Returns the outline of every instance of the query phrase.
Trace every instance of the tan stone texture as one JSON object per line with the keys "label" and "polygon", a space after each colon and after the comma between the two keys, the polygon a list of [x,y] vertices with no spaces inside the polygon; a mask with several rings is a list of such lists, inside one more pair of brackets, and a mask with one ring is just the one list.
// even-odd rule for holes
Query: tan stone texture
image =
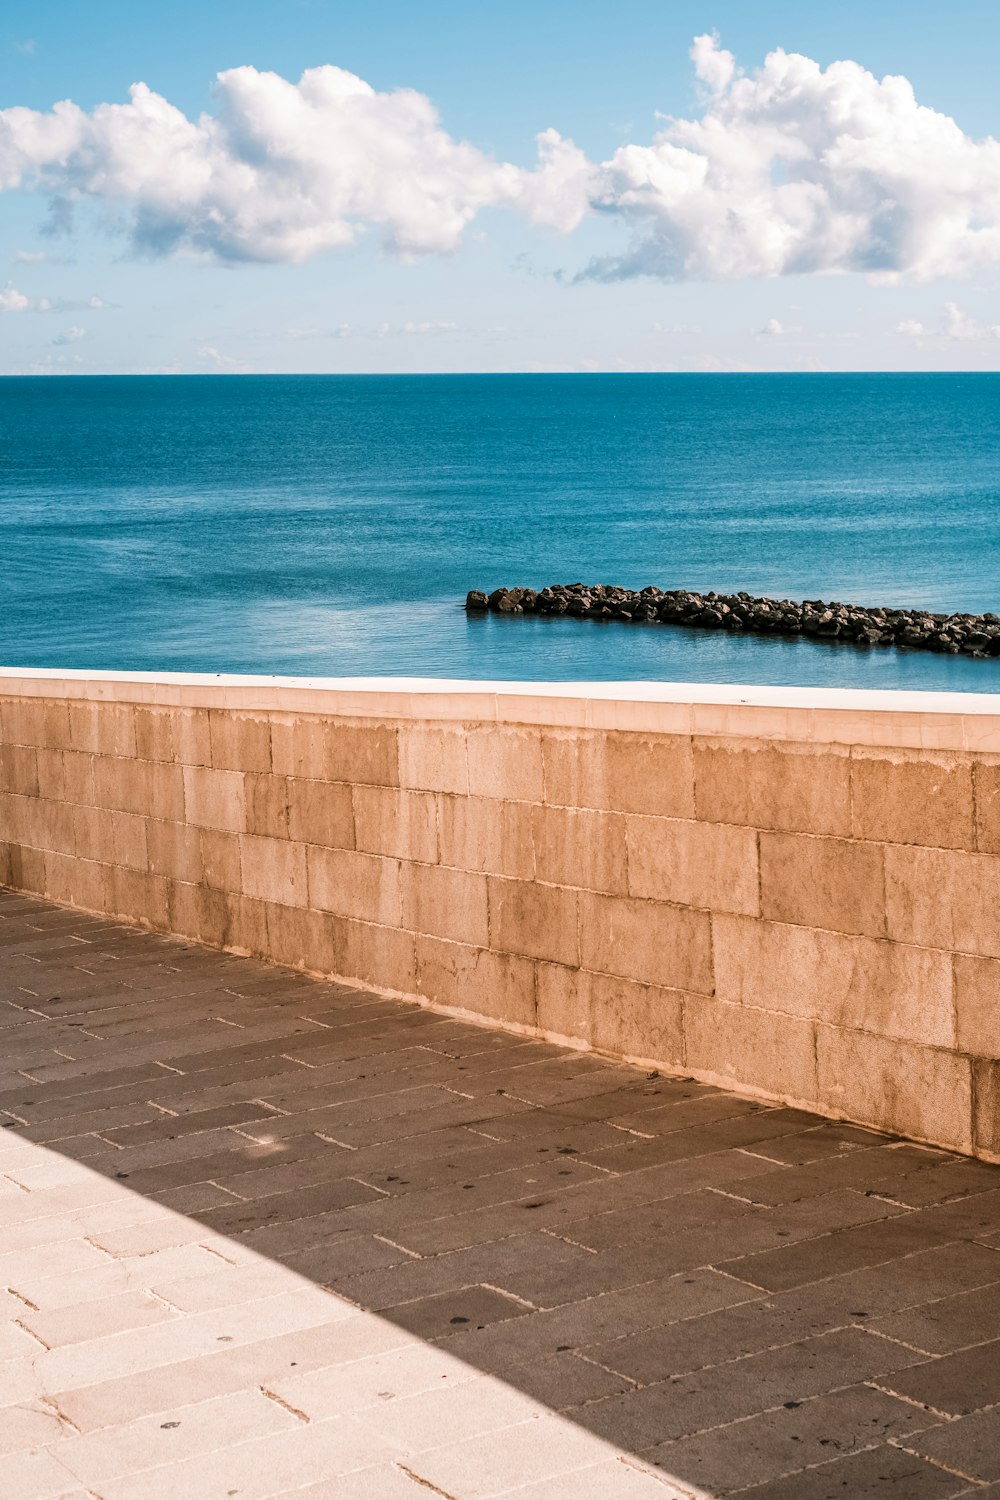
{"label": "tan stone texture", "polygon": [[358,785],[353,790],[353,814],[355,843],[359,851],[384,854],[428,864],[435,863],[437,855],[436,798],[430,793]]}
{"label": "tan stone texture", "polygon": [[209,714],[211,761],[212,767],[249,772],[269,772],[271,768],[270,722],[267,717],[240,713],[230,710],[212,710]]}
{"label": "tan stone texture", "polygon": [[395,729],[384,725],[357,724],[306,716],[294,717],[276,716],[271,717],[272,768],[275,773],[310,779],[393,786],[399,783],[397,734]]}
{"label": "tan stone texture", "polygon": [[1000,857],[959,851],[886,846],[886,899],[889,936],[900,941],[1000,958]]}
{"label": "tan stone texture", "polygon": [[665,903],[580,893],[581,960],[583,968],[670,988],[711,995],[714,987],[711,946],[710,918],[708,913]]}
{"label": "tan stone texture", "polygon": [[183,770],[184,806],[187,821],[198,826],[232,832],[244,832],[247,827],[247,812],[245,778],[241,772],[186,766]]}
{"label": "tan stone texture", "polygon": [[408,930],[486,948],[490,937],[487,892],[487,877],[482,874],[407,862],[402,872],[402,927]]}
{"label": "tan stone texture", "polygon": [[716,993],[724,1001],[788,1013],[931,1045],[954,1046],[955,1036],[951,956],[943,952],[811,928],[719,915],[712,916]]}
{"label": "tan stone texture", "polygon": [[492,877],[488,880],[490,946],[499,951],[572,965],[580,963],[579,922],[576,890]]}
{"label": "tan stone texture", "polygon": [[503,1022],[526,1026],[535,1025],[535,966],[524,958],[421,935],[416,938],[416,971],[419,993],[435,1004],[472,1013]]}
{"label": "tan stone texture", "polygon": [[821,1108],[859,1122],[966,1151],[972,1150],[972,1088],[970,1059],[952,1052],[820,1025],[817,1029],[818,1101]]}
{"label": "tan stone texture", "polygon": [[371,921],[387,926],[400,926],[402,917],[401,866],[398,860],[360,853],[310,846],[307,850],[309,906],[338,915]]}
{"label": "tan stone texture", "polygon": [[755,830],[719,824],[631,815],[626,820],[628,851],[628,886],[630,895],[721,911],[757,915],[760,907],[757,837]]}
{"label": "tan stone texture", "polygon": [[628,891],[628,873],[626,847],[626,819],[620,814],[590,810],[536,805],[532,810],[532,831],[535,878],[543,882],[622,895]]}
{"label": "tan stone texture", "polygon": [[883,936],[886,930],[883,845],[803,835],[763,832],[760,836],[761,915],[772,920],[872,936]]}
{"label": "tan stone texture", "polygon": [[533,804],[488,798],[442,795],[437,799],[436,810],[439,861],[443,865],[528,880],[533,878],[535,870],[532,824]]}
{"label": "tan stone texture", "polygon": [[973,768],[974,798],[976,821],[976,848],[983,852],[1000,853],[1000,756],[984,754],[976,758]]}
{"label": "tan stone texture", "polygon": [[411,789],[468,795],[469,790],[469,775],[466,733],[461,727],[442,729],[416,725],[401,728],[399,732],[399,781],[401,786]]}
{"label": "tan stone texture", "polygon": [[683,818],[694,817],[694,776],[691,740],[685,736],[646,736],[624,732],[546,732],[542,738],[546,802],[557,805],[596,808]]}
{"label": "tan stone texture", "polygon": [[508,799],[518,801],[541,802],[543,793],[542,738],[539,731],[502,725],[471,725],[467,732],[469,791],[474,796]]}
{"label": "tan stone texture", "polygon": [[687,999],[684,1012],[685,1066],[710,1081],[752,1081],[752,1086],[762,1092],[809,1104],[817,1098],[815,1030],[813,1022],[797,1017],[694,996]]}
{"label": "tan stone texture", "polygon": [[974,1108],[973,1114],[974,1145],[977,1152],[984,1154],[991,1160],[1000,1161],[1000,1065],[994,1060],[975,1059],[973,1063]]}
{"label": "tan stone texture", "polygon": [[247,831],[252,834],[277,838],[289,838],[290,784],[289,778],[268,773],[247,775],[245,784]]}
{"label": "tan stone texture", "polygon": [[958,1050],[1000,1061],[1000,960],[956,954],[954,958],[955,1002],[957,1042]]}
{"label": "tan stone texture", "polygon": [[850,772],[849,750],[844,746],[777,744],[761,740],[695,737],[693,747],[696,817],[710,822],[745,825],[759,829],[846,836],[851,834]]}
{"label": "tan stone texture", "polygon": [[906,844],[970,849],[974,847],[972,764],[969,756],[869,749],[854,746],[851,761],[851,787],[854,837]]}
{"label": "tan stone texture", "polygon": [[260,900],[271,900],[287,906],[304,906],[307,902],[306,847],[287,840],[244,835],[239,838],[242,876],[242,889],[248,896]]}
{"label": "tan stone texture", "polygon": [[287,783],[288,805],[288,830],[291,838],[307,843],[340,849],[354,849],[354,818],[352,790],[348,783],[290,779]]}

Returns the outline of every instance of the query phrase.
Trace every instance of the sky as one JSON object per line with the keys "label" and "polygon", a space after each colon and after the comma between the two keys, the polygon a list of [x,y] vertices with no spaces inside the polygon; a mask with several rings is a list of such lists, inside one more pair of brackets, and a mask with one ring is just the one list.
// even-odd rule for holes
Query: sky
{"label": "sky", "polygon": [[843,0],[823,7],[784,0],[510,0],[493,7],[456,0],[200,0],[155,7],[122,0],[6,0],[0,14],[0,374],[531,371],[947,370],[1000,368],[1000,106],[995,83],[1000,16],[995,0]]}

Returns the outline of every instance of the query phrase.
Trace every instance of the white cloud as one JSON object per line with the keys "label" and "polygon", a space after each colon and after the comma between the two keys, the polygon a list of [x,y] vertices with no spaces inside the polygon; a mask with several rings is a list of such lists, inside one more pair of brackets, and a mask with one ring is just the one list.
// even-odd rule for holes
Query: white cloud
{"label": "white cloud", "polygon": [[47,258],[46,251],[30,251],[21,249],[15,252],[12,258],[15,263],[22,264],[36,264],[44,262]]}
{"label": "white cloud", "polygon": [[986,342],[1000,339],[1000,325],[982,323],[964,313],[955,301],[947,301],[944,305],[944,315],[937,329],[930,328],[916,320],[909,319],[901,321],[896,327],[896,334],[917,339],[933,339],[937,341]]}
{"label": "white cloud", "polygon": [[23,294],[12,286],[8,286],[0,291],[0,312],[18,312],[26,310],[30,307],[30,300]]}
{"label": "white cloud", "polygon": [[458,325],[454,322],[446,321],[430,322],[432,321],[416,322],[408,321],[402,325],[401,332],[405,335],[426,335],[443,334],[456,331]]}
{"label": "white cloud", "polygon": [[758,334],[766,336],[782,336],[801,332],[801,328],[797,325],[791,325],[783,324],[779,319],[772,317],[758,330]]}
{"label": "white cloud", "polygon": [[995,140],[973,141],[950,117],[918,104],[906,78],[889,76],[879,80],[854,61],[836,62],[825,70],[807,57],[775,50],[752,76],[739,76],[713,37],[701,37],[693,48],[698,73],[716,91],[700,119],[672,119],[649,146],[625,145],[600,167],[592,193],[596,205],[632,224],[637,237],[627,253],[592,264],[588,274],[606,279],[645,274],[667,278],[731,279],[801,273],[862,272],[929,278],[960,275],[1000,259],[1000,145]]}
{"label": "white cloud", "polygon": [[227,355],[214,346],[206,345],[198,349],[198,361],[209,366],[221,373],[246,373],[250,367],[237,358]]}
{"label": "white cloud", "polygon": [[971,139],[950,117],[920,105],[905,77],[877,78],[849,59],[823,68],[805,56],[777,50],[746,75],[714,35],[697,36],[690,51],[705,103],[696,118],[668,118],[649,144],[625,144],[603,163],[591,163],[573,142],[552,128],[541,132],[534,169],[503,162],[446,132],[429,98],[409,88],[382,92],[334,65],[308,69],[297,83],[245,66],[218,75],[215,111],[193,120],[142,83],[133,86],[128,104],[101,104],[89,112],[66,100],[46,112],[17,107],[0,110],[0,188],[40,191],[54,206],[54,223],[69,223],[75,203],[90,199],[106,206],[111,224],[125,223],[138,253],[198,252],[225,261],[298,262],[374,231],[388,250],[403,257],[453,251],[475,215],[488,206],[511,208],[538,223],[569,233],[587,212],[613,218],[633,232],[627,250],[591,263],[583,275],[606,280],[645,275],[675,280],[860,272],[879,279],[954,277],[1000,261],[1000,142]]}
{"label": "white cloud", "polygon": [[85,330],[81,327],[73,326],[55,336],[52,340],[52,344],[56,346],[65,346],[77,343],[85,338]]}

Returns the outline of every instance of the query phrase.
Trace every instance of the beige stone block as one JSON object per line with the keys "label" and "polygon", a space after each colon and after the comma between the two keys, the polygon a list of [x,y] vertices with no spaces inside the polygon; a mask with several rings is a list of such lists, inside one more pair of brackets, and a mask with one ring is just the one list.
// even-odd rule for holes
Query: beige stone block
{"label": "beige stone block", "polygon": [[754,829],[721,824],[632,815],[627,818],[628,888],[631,895],[726,912],[756,915],[759,911],[759,885],[757,835]]}
{"label": "beige stone block", "polygon": [[820,1107],[853,1121],[968,1153],[972,1146],[972,1089],[970,1060],[949,1051],[881,1038],[867,1033],[817,1026],[817,1052]]}
{"label": "beige stone block", "polygon": [[338,972],[336,956],[336,919],[329,914],[304,908],[288,907],[265,902],[267,955],[271,961],[291,967],[302,968],[321,975],[330,975]]}
{"label": "beige stone block", "polygon": [[0,745],[0,791],[36,797],[39,793],[39,783],[37,765],[37,751],[35,747],[7,743]]}
{"label": "beige stone block", "polygon": [[692,996],[685,1001],[684,1026],[686,1045],[686,1067],[706,1081],[762,1093],[790,1102],[811,1104],[817,1099],[817,1076],[814,1023],[803,1018]]}
{"label": "beige stone block", "polygon": [[240,847],[243,893],[249,897],[286,906],[301,906],[307,904],[306,846],[288,840],[242,835],[240,839]]}
{"label": "beige stone block", "polygon": [[136,814],[112,812],[108,815],[111,825],[115,863],[132,869],[145,870],[148,866],[146,835],[146,819]]}
{"label": "beige stone block", "polygon": [[96,754],[93,762],[95,806],[106,809],[150,814],[149,768],[152,763],[138,761],[133,758],[116,758],[101,754]]}
{"label": "beige stone block", "polygon": [[136,753],[139,759],[172,762],[175,758],[174,719],[187,711],[177,708],[169,708],[141,705],[135,705],[134,718],[136,742]]}
{"label": "beige stone block", "polygon": [[74,851],[78,857],[109,864],[115,863],[114,830],[110,809],[84,806],[72,806],[72,816],[75,836]]}
{"label": "beige stone block", "polygon": [[295,778],[288,781],[289,813],[289,834],[294,839],[331,848],[349,850],[354,848],[354,819],[352,789],[347,783],[313,781]]}
{"label": "beige stone block", "polygon": [[435,865],[408,863],[402,867],[402,926],[407,930],[476,946],[488,947],[490,934],[487,895],[487,876]]}
{"label": "beige stone block", "polygon": [[488,876],[490,947],[498,951],[575,966],[580,963],[578,892],[558,887]]}
{"label": "beige stone block", "polygon": [[338,915],[388,926],[400,926],[402,908],[400,862],[391,858],[309,845],[307,852],[309,906]]}
{"label": "beige stone block", "polygon": [[335,972],[343,978],[408,995],[416,994],[415,940],[412,933],[338,917],[329,917],[334,938]]}
{"label": "beige stone block", "polygon": [[683,995],[678,991],[637,983],[630,980],[542,963],[537,966],[537,1024],[544,1032],[581,1041],[611,1055],[672,1069],[684,1066]]}
{"label": "beige stone block", "polygon": [[76,852],[74,810],[69,804],[39,798],[35,799],[22,799],[23,805],[27,810],[29,840],[35,847],[70,855]]}
{"label": "beige stone block", "polygon": [[14,843],[7,845],[8,851],[7,864],[8,873],[7,882],[12,888],[43,894],[46,888],[45,856],[42,851]]}
{"label": "beige stone block", "polygon": [[209,945],[264,957],[268,952],[266,909],[263,903],[247,899],[238,894],[175,882],[168,884],[170,931]]}
{"label": "beige stone block", "polygon": [[[8,697],[0,700],[0,722],[4,741],[21,746],[44,746],[52,744],[45,729],[45,701],[40,699]],[[69,721],[67,709],[67,727]]]}
{"label": "beige stone block", "polygon": [[973,1148],[976,1154],[982,1155],[993,1161],[1000,1161],[1000,1066],[993,1060],[974,1059],[972,1063],[974,1108],[973,1115]]}
{"label": "beige stone block", "polygon": [[953,957],[955,985],[956,1038],[958,1050],[992,1059],[1000,1059],[1000,960],[957,954]]}
{"label": "beige stone block", "polygon": [[129,920],[147,924],[161,930],[167,930],[169,926],[168,914],[167,881],[161,877],[152,875],[145,871],[105,865],[105,910]]}
{"label": "beige stone block", "polygon": [[973,768],[975,814],[976,818],[976,848],[983,852],[1000,853],[1000,755],[981,754],[975,757]]}
{"label": "beige stone block", "polygon": [[271,719],[272,767],[275,773],[310,779],[390,786],[400,783],[396,730],[387,726],[308,716],[295,717],[276,715]]}
{"label": "beige stone block", "polygon": [[201,841],[202,835],[198,829],[184,824],[149,819],[146,826],[146,839],[149,872],[174,880],[199,884],[203,876]]}
{"label": "beige stone block", "polygon": [[266,716],[242,713],[232,709],[209,710],[209,725],[212,766],[216,768],[256,773],[271,772],[271,761],[270,721]]}
{"label": "beige stone block", "polygon": [[626,894],[628,887],[625,818],[622,814],[594,810],[537,805],[532,810],[532,831],[535,875],[538,880],[553,884],[586,888],[611,894]]}
{"label": "beige stone block", "polygon": [[61,731],[47,741],[52,747],[69,748],[108,757],[133,758],[137,755],[135,710],[132,705],[109,702],[72,701],[68,704],[69,732],[67,738]]}
{"label": "beige stone block", "polygon": [[812,1018],[837,1026],[870,1031],[929,1045],[954,1046],[955,1034],[951,956],[945,953],[883,940],[717,914],[712,920],[716,994],[723,1001]]}
{"label": "beige stone block", "polygon": [[252,834],[276,838],[289,838],[289,808],[291,783],[287,777],[264,774],[247,774],[246,784],[247,831]]}
{"label": "beige stone block", "polygon": [[237,893],[242,890],[241,849],[239,835],[215,830],[202,829],[198,831],[199,836],[202,879],[207,887]]}
{"label": "beige stone block", "polygon": [[502,875],[517,879],[531,879],[535,873],[532,831],[532,804],[477,797],[441,795],[437,801],[437,817],[440,864],[456,868]]}
{"label": "beige stone block", "polygon": [[60,749],[53,749],[38,747],[27,752],[33,757],[37,781],[37,794],[44,798],[62,801],[67,800],[65,795],[64,752]]}
{"label": "beige stone block", "polygon": [[353,807],[355,840],[358,851],[381,854],[432,864],[437,858],[436,800],[434,794],[379,787],[355,786],[353,790]]}
{"label": "beige stone block", "polygon": [[416,940],[417,992],[432,1003],[505,1023],[532,1027],[535,1023],[534,965],[526,959],[427,936],[418,936]]}
{"label": "beige stone block", "polygon": [[541,802],[543,793],[542,736],[538,730],[494,724],[471,725],[467,731],[469,790],[472,795],[516,801]]}
{"label": "beige stone block", "polygon": [[128,810],[144,812],[150,816],[170,821],[182,821],[185,817],[183,772],[179,766],[154,762],[146,762],[146,783],[148,794],[148,805],[143,808]]}
{"label": "beige stone block", "polygon": [[44,857],[46,894],[53,900],[84,910],[98,912],[104,910],[106,870],[104,866],[93,861],[80,859],[48,851]]}
{"label": "beige stone block", "polygon": [[3,830],[8,839],[14,843],[34,844],[36,840],[37,816],[37,799],[10,794],[3,794]]}
{"label": "beige stone block", "polygon": [[186,821],[197,826],[233,832],[246,832],[247,816],[245,778],[241,772],[186,766],[183,768],[184,812]]}
{"label": "beige stone block", "polygon": [[580,893],[581,963],[586,969],[672,989],[712,994],[713,982],[710,918],[706,912],[643,899],[627,899]]}
{"label": "beige stone block", "polygon": [[951,949],[1000,958],[1000,857],[994,855],[887,845],[885,859],[888,932],[891,938],[924,946]]}
{"label": "beige stone block", "polygon": [[803,835],[763,832],[759,836],[761,884],[761,909],[763,916],[772,920],[875,936],[885,935],[886,927],[882,845]]}
{"label": "beige stone block", "polygon": [[636,733],[569,731],[548,733],[543,736],[545,801],[551,804],[685,818],[694,817],[694,777],[691,739],[685,735],[645,735]]}
{"label": "beige stone block", "polygon": [[94,805],[94,761],[91,754],[65,750],[62,754],[62,767],[63,795],[68,802],[87,806]]}
{"label": "beige stone block", "polygon": [[783,743],[737,738],[695,738],[693,745],[696,811],[700,820],[774,830],[850,836],[851,827],[849,750],[845,746]]}
{"label": "beige stone block", "polygon": [[910,844],[971,849],[974,845],[972,763],[969,756],[939,752],[853,748],[851,763],[853,833],[856,838]]}
{"label": "beige stone block", "polygon": [[439,728],[420,725],[402,725],[399,730],[399,763],[400,785],[406,788],[446,793],[467,794],[469,790],[469,773],[466,746],[466,732],[464,728]]}
{"label": "beige stone block", "polygon": [[179,707],[171,710],[173,749],[173,758],[176,764],[208,767],[211,762],[211,747],[208,709]]}

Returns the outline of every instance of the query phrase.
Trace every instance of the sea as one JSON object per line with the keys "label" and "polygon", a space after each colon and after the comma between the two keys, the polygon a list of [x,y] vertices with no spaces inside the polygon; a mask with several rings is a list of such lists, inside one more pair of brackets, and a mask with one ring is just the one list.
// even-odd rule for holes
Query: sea
{"label": "sea", "polygon": [[1000,374],[963,374],[552,374],[401,376],[197,376],[6,378],[0,381],[0,665],[19,667],[512,680],[641,680],[1000,692],[1000,661],[566,618],[466,616],[467,590],[581,581],[972,611],[1000,610]]}

